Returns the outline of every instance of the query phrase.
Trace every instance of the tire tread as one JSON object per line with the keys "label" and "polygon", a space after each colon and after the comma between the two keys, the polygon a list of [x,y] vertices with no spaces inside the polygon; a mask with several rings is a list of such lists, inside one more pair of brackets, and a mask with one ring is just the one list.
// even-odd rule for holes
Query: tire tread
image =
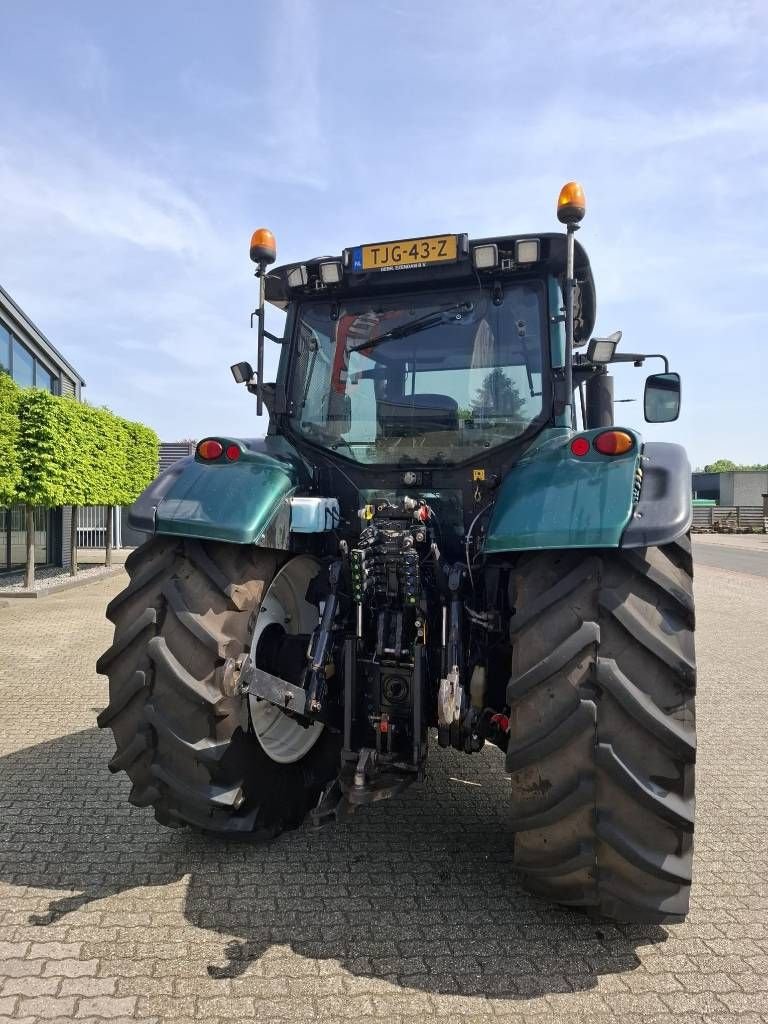
{"label": "tire tread", "polygon": [[243,697],[236,694],[234,671],[237,658],[248,649],[255,611],[284,557],[276,551],[203,541],[155,538],[132,553],[125,563],[131,577],[125,591],[111,602],[108,611],[115,624],[114,643],[98,661],[98,670],[109,677],[110,700],[97,719],[99,725],[113,730],[116,748],[109,770],[126,772],[132,782],[129,801],[139,807],[153,807],[157,821],[170,827],[191,826],[220,834],[246,835],[255,839],[270,839],[284,829],[298,826],[338,767],[340,741],[328,729],[303,759],[287,766],[271,761],[250,729]]}
{"label": "tire tread", "polygon": [[[642,550],[537,552],[520,557],[509,596],[517,611],[509,621],[514,658],[508,689],[510,728],[507,762],[512,784],[511,824],[516,833],[515,863],[530,891],[566,905],[581,906],[621,920],[652,922],[679,920],[688,912],[694,820],[693,774],[696,755],[694,699],[696,672],[693,644],[694,611],[690,542],[684,537],[676,544]],[[574,726],[586,708],[592,709],[592,729]]]}

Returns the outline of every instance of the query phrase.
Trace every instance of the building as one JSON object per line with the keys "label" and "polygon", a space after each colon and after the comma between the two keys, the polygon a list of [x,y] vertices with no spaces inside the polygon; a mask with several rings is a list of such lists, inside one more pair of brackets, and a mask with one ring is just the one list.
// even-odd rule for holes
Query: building
{"label": "building", "polygon": [[[8,372],[21,387],[39,387],[58,395],[71,396],[79,400],[85,382],[80,374],[61,354],[4,289],[0,288],[0,370]],[[70,509],[35,509],[35,559],[38,564],[69,565]],[[0,507],[0,572],[24,565],[26,556],[26,540],[24,506]]]}
{"label": "building", "polygon": [[734,472],[713,473],[694,472],[692,480],[693,486],[693,497],[715,500],[718,505],[726,507],[745,506],[763,506],[763,494],[768,493],[768,472],[756,471],[732,471]]}
{"label": "building", "polygon": [[194,455],[198,441],[192,440],[185,440],[176,442],[161,442],[159,456],[159,473],[168,468],[176,462],[183,458]]}

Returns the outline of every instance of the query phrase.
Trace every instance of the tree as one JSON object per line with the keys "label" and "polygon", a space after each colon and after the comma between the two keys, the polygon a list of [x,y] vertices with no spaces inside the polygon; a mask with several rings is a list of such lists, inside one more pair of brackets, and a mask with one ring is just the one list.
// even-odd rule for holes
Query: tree
{"label": "tree", "polygon": [[[122,475],[116,480],[116,485],[110,505],[127,505],[132,503],[157,474],[159,462],[159,439],[154,431],[140,423],[113,417],[117,422],[121,433],[121,445],[125,460]],[[107,510],[107,528],[105,542],[105,564],[111,564],[112,542],[112,507]]]}
{"label": "tree", "polygon": [[525,406],[525,400],[521,397],[517,388],[509,376],[500,367],[496,367],[487,374],[481,386],[477,390],[476,395],[472,402],[473,413],[479,417],[489,418],[498,417],[507,417],[514,418]]}
{"label": "tree", "polygon": [[21,477],[18,450],[19,421],[18,410],[19,397],[21,393],[19,388],[7,373],[0,371],[0,506],[10,506],[16,499],[17,490]]}
{"label": "tree", "polygon": [[[147,427],[118,417],[106,410],[93,408],[72,398],[54,396],[42,390],[26,389],[19,393],[19,449],[20,478],[15,497],[27,505],[27,561],[26,586],[31,587],[34,581],[34,549],[33,510],[35,506],[52,507],[70,504],[73,508],[73,538],[76,534],[77,509],[81,505],[106,505],[108,510],[106,563],[111,561],[111,506],[132,502],[156,474],[159,446],[157,436]],[[77,551],[73,544],[72,563],[76,573]]]}
{"label": "tree", "polygon": [[719,459],[714,462],[704,466],[704,472],[709,473],[721,473],[738,471],[741,472],[768,472],[768,463],[764,464],[738,464],[728,459]]}

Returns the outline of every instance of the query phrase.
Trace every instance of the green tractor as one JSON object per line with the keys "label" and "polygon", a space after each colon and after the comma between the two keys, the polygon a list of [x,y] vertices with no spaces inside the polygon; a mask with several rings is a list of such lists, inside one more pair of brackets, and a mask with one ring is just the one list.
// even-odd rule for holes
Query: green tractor
{"label": "green tractor", "polygon": [[[266,438],[209,437],[154,481],[132,509],[132,525],[151,536],[126,561],[131,583],[107,608],[116,636],[97,666],[109,679],[110,702],[99,718],[117,741],[110,768],[129,774],[132,804],[152,807],[161,824],[267,839],[306,820],[325,826],[422,778],[429,741],[471,754],[491,742],[504,752],[510,783],[509,822],[516,868],[532,893],[620,920],[673,921],[688,913],[694,821],[695,677],[690,468],[682,447],[644,441],[635,429],[614,426],[611,362],[643,363],[651,355],[617,352],[620,334],[594,339],[595,291],[588,258],[574,236],[585,210],[583,190],[571,181],[560,193],[557,211],[565,232],[473,239],[458,233],[361,246],[273,269],[276,242],[267,229],[255,231],[250,247],[259,285],[257,369],[239,362],[231,372],[270,414]],[[666,370],[646,378],[645,420],[672,421],[679,415],[680,377]],[[276,382],[263,380],[264,338],[282,345]],[[265,330],[264,302],[286,312],[284,338]]]}

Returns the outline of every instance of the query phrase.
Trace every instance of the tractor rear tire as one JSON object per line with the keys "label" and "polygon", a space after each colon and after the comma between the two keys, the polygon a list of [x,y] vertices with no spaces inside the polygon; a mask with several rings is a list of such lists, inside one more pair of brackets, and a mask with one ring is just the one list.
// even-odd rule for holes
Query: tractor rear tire
{"label": "tractor rear tire", "polygon": [[695,681],[693,575],[690,538],[682,537],[674,544],[643,549],[539,552],[523,556],[511,576],[512,675],[508,689],[511,723],[506,766],[511,775],[516,866],[529,890],[556,903],[591,908],[593,913],[620,920],[656,922],[680,920],[688,913],[694,829]]}
{"label": "tractor rear tire", "polygon": [[98,717],[98,725],[112,729],[117,749],[109,765],[111,771],[125,770],[131,781],[130,802],[140,807],[152,805],[158,822],[171,826],[191,825],[207,831],[267,839],[299,825],[337,769],[340,741],[326,728],[308,752],[292,763],[278,763],[267,755],[250,726],[246,700],[236,692],[236,660],[247,651],[261,603],[285,556],[278,552],[222,543],[154,538],[132,553],[125,563],[131,579],[127,588],[110,603],[106,615],[115,625],[114,645],[99,659],[98,672],[109,676],[109,705]]}

